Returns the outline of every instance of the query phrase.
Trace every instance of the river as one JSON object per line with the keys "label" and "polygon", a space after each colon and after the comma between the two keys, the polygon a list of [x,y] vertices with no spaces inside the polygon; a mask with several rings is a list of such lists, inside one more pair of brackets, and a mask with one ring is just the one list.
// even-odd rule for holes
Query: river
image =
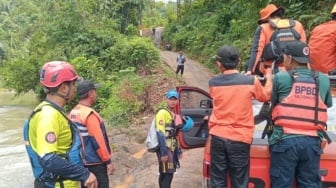
{"label": "river", "polygon": [[22,134],[22,127],[24,119],[28,116],[35,105],[36,105],[37,101],[33,95],[29,94],[14,98],[14,93],[6,91],[0,91],[0,170],[0,188],[29,188],[33,187],[33,177],[32,172],[27,154],[26,155]]}

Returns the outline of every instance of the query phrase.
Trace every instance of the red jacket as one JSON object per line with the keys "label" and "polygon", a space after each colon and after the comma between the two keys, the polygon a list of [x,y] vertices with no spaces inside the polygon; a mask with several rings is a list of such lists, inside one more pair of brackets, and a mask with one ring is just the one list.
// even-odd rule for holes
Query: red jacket
{"label": "red jacket", "polygon": [[309,41],[310,54],[310,58],[311,62],[310,64],[312,69],[317,70],[324,73],[328,73],[328,71],[336,69],[336,20],[333,20],[322,24],[315,27],[311,33]]}

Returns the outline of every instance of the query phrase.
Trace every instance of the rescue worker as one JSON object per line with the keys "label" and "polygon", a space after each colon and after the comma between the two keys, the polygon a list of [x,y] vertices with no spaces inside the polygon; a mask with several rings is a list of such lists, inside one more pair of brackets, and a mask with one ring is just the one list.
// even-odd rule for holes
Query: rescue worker
{"label": "rescue worker", "polygon": [[81,181],[86,187],[93,188],[97,188],[97,181],[95,175],[82,165],[80,157],[80,142],[73,141],[76,136],[75,126],[68,120],[63,107],[74,98],[78,76],[72,65],[66,62],[58,61],[52,61],[44,64],[40,73],[40,82],[44,87],[46,94],[46,98],[35,109],[31,116],[25,137],[29,137],[26,144],[32,149],[28,154],[31,160],[34,174],[37,176],[34,183],[35,188],[55,187],[72,188],[78,188]]}
{"label": "rescue worker", "polygon": [[310,58],[311,62],[310,65],[312,69],[319,71],[323,73],[327,74],[331,71],[336,71],[336,2],[331,12],[331,20],[325,23],[323,23],[315,27],[311,33],[309,41],[310,54]]}
{"label": "rescue worker", "polygon": [[[248,75],[255,74],[263,76],[266,68],[272,67],[272,63],[275,59],[268,60],[264,60],[262,56],[264,51],[264,55],[271,56],[265,52],[269,50],[265,50],[268,44],[270,44],[272,35],[275,31],[274,27],[281,28],[288,28],[293,27],[292,33],[297,36],[301,41],[306,42],[306,36],[304,28],[300,22],[295,20],[283,19],[283,16],[286,10],[282,7],[277,7],[273,4],[269,4],[260,11],[260,18],[258,21],[258,26],[255,32],[253,42],[251,48],[251,52],[250,57],[247,63],[247,70],[246,74]],[[279,62],[276,62],[277,67],[283,67],[281,59]],[[291,34],[290,32],[286,34]]]}
{"label": "rescue worker", "polygon": [[271,100],[274,107],[272,111],[272,118],[274,123],[273,132],[269,139],[271,159],[270,175],[271,179],[271,187],[274,188],[292,187],[295,179],[297,187],[321,188],[320,165],[320,156],[322,153],[321,142],[326,129],[327,113],[327,107],[332,107],[332,97],[330,91],[330,85],[328,77],[321,73],[313,71],[308,68],[309,58],[309,48],[307,44],[299,41],[286,46],[284,52],[284,66],[288,72],[279,72],[274,76],[272,96]]}
{"label": "rescue worker", "polygon": [[266,82],[264,88],[257,77],[240,74],[237,68],[240,62],[240,58],[238,52],[234,47],[226,45],[219,48],[215,57],[216,64],[221,74],[209,80],[209,93],[213,100],[213,109],[208,122],[211,146],[210,148],[211,164],[210,168],[211,184],[211,188],[223,188],[228,186],[227,177],[228,174],[232,188],[239,188],[248,187],[250,162],[250,150],[254,129],[254,120],[253,115],[252,100],[256,99],[263,102],[269,101],[272,87],[272,74],[270,68],[266,70]]}
{"label": "rescue worker", "polygon": [[155,116],[156,128],[158,132],[159,148],[157,154],[159,165],[159,175],[158,182],[160,188],[170,188],[173,178],[176,169],[180,167],[179,160],[182,154],[182,150],[180,148],[177,138],[177,130],[178,132],[177,126],[180,126],[182,123],[182,118],[178,114],[174,114],[173,110],[178,103],[179,96],[176,90],[172,89],[166,93],[166,106],[158,111]]}
{"label": "rescue worker", "polygon": [[110,146],[106,128],[103,120],[101,117],[92,107],[95,103],[97,99],[97,93],[96,89],[100,86],[98,84],[94,84],[91,80],[83,80],[78,83],[77,88],[78,103],[71,111],[69,115],[70,119],[75,122],[77,126],[84,141],[83,147],[84,155],[84,165],[88,168],[90,172],[94,173],[97,179],[99,188],[109,188],[109,175],[113,174],[114,167],[111,161],[111,156],[112,152]]}

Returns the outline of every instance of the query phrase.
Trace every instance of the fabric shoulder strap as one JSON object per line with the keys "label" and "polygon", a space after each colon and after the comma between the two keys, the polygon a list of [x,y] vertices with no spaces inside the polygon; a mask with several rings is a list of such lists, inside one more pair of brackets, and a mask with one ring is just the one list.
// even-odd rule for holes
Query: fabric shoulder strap
{"label": "fabric shoulder strap", "polygon": [[318,123],[318,111],[319,95],[320,95],[319,92],[319,85],[318,72],[312,70],[311,75],[313,78],[315,82],[316,86],[315,104],[315,114],[314,112],[315,119],[314,117],[315,125],[319,124]]}

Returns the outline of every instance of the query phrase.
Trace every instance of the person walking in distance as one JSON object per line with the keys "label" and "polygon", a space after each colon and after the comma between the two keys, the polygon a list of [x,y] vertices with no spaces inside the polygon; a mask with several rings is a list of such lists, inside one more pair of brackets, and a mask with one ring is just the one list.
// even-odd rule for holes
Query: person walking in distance
{"label": "person walking in distance", "polygon": [[[272,67],[273,61],[275,66],[274,69],[275,73],[279,68],[283,70],[283,66],[281,57],[282,48],[284,44],[292,41],[301,40],[302,42],[306,42],[306,36],[303,25],[299,21],[291,19],[287,19],[283,18],[285,11],[284,7],[277,7],[273,4],[269,4],[260,11],[260,18],[258,21],[258,26],[255,32],[252,45],[251,46],[251,52],[250,57],[247,63],[247,70],[246,74],[249,75],[254,74],[263,76],[266,68]],[[279,48],[274,50],[274,47]]]}
{"label": "person walking in distance", "polygon": [[309,48],[307,44],[299,41],[286,45],[284,52],[284,64],[286,71],[276,73],[273,82],[273,88],[271,100],[274,106],[272,111],[273,127],[273,131],[269,139],[271,160],[270,173],[272,188],[292,187],[295,180],[297,187],[321,188],[320,165],[320,155],[322,154],[321,143],[323,137],[328,138],[325,134],[327,117],[327,107],[332,107],[332,98],[330,88],[329,78],[325,75],[316,71],[308,69],[309,57]]}
{"label": "person walking in distance", "polygon": [[28,126],[24,126],[24,137],[27,138],[26,148],[30,159],[35,178],[34,188],[50,188],[54,187],[69,188],[78,188],[80,182],[85,186],[89,188],[97,188],[97,181],[95,175],[82,165],[80,154],[80,139],[74,139],[79,137],[76,127],[67,117],[64,110],[64,106],[74,98],[76,90],[76,84],[78,75],[72,65],[66,62],[58,61],[52,61],[44,64],[40,72],[40,82],[43,86],[46,93],[46,97],[34,110],[30,116]]}
{"label": "person walking in distance", "polygon": [[224,45],[218,49],[217,53],[214,57],[216,60],[216,64],[221,74],[209,80],[209,91],[213,101],[213,109],[208,122],[211,146],[210,147],[211,164],[210,168],[211,184],[211,188],[223,188],[228,186],[227,176],[228,174],[232,188],[247,188],[248,186],[250,163],[250,150],[254,129],[254,120],[253,115],[252,100],[255,99],[264,102],[270,101],[272,86],[272,72],[270,68],[266,69],[266,82],[264,88],[257,77],[240,74],[237,68],[240,62],[240,58],[237,50],[233,46]]}
{"label": "person walking in distance", "polygon": [[331,20],[327,22],[321,24],[315,27],[311,33],[309,40],[310,56],[311,61],[309,66],[313,69],[321,72],[327,74],[331,71],[336,71],[336,2],[331,12]]}
{"label": "person walking in distance", "polygon": [[109,188],[109,179],[108,175],[112,175],[114,170],[113,165],[111,161],[111,156],[112,152],[110,146],[106,128],[103,120],[99,114],[92,107],[95,103],[97,99],[97,94],[96,90],[99,86],[98,84],[94,84],[91,80],[84,80],[79,82],[77,88],[78,104],[73,108],[69,114],[70,119],[75,122],[77,126],[84,141],[83,147],[84,155],[84,165],[96,176],[98,183],[98,188]]}
{"label": "person walking in distance", "polygon": [[186,61],[186,60],[185,56],[184,56],[182,51],[180,51],[179,55],[177,57],[177,65],[176,72],[176,76],[178,76],[179,71],[181,75],[181,78],[184,72],[184,64]]}

